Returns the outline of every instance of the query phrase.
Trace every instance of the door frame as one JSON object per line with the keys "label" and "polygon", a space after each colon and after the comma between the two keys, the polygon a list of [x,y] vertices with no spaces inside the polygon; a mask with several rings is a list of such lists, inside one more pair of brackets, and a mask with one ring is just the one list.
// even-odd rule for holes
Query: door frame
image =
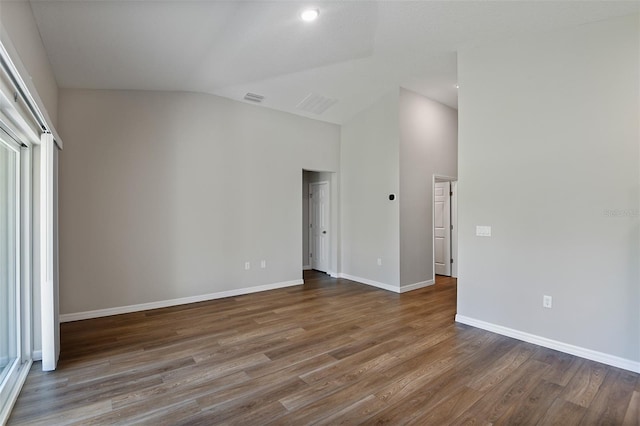
{"label": "door frame", "polygon": [[[338,272],[340,269],[340,214],[339,210],[340,200],[340,192],[339,187],[340,175],[338,171],[316,169],[318,168],[302,167],[301,172],[302,183],[299,187],[301,192],[303,192],[303,186],[309,189],[308,186],[311,182],[305,181],[304,172],[319,173],[323,173],[327,174],[323,181],[329,181],[330,200],[329,209],[330,209],[329,222],[330,226],[329,241],[329,261],[327,274],[334,278],[338,278]],[[303,226],[304,221],[309,219],[308,216],[305,220],[302,210],[300,216],[300,229],[302,233],[309,233],[308,222],[306,229]],[[309,208],[308,195],[306,200],[301,196],[303,203],[300,204],[301,211],[304,203]],[[300,258],[302,259],[303,244],[299,244]],[[301,233],[300,240],[303,240]],[[301,279],[303,277],[301,269]]]}
{"label": "door frame", "polygon": [[457,209],[458,205],[457,198],[457,188],[458,178],[444,175],[433,174],[432,177],[431,187],[432,191],[431,198],[432,215],[431,232],[432,236],[431,240],[432,246],[432,279],[435,284],[435,231],[435,186],[436,182],[450,182],[453,194],[450,201],[451,219],[450,224],[453,225],[453,229],[451,233],[451,255],[454,263],[451,266],[451,277],[456,279],[458,270],[457,266],[458,260],[457,252],[458,244],[458,236]]}
{"label": "door frame", "polygon": [[[328,203],[327,207],[328,213],[327,218],[328,222],[327,251],[327,260],[326,271],[321,271],[330,274],[331,268],[331,244],[332,240],[331,237],[332,233],[331,231],[332,227],[331,212],[331,182],[324,180],[326,181],[310,182],[309,185],[309,197],[308,201],[309,205],[309,230],[308,228],[309,236],[309,253],[312,254],[316,251],[314,245],[315,240],[313,236],[312,220],[313,216],[313,201],[311,194],[313,193],[311,189],[313,185],[321,185],[325,184],[328,192],[327,203]],[[312,270],[314,265],[314,260],[311,255],[310,266]]]}
{"label": "door frame", "polygon": [[458,205],[457,192],[458,181],[456,180],[454,181],[450,181],[452,194],[450,206],[451,212],[451,224],[454,225],[451,234],[451,249],[452,257],[454,261],[451,266],[451,278],[457,278],[458,274]]}
{"label": "door frame", "polygon": [[15,333],[17,356],[6,376],[4,385],[2,389],[3,397],[0,401],[0,423],[4,424],[8,417],[32,364],[32,334],[31,311],[32,304],[31,259],[31,252],[33,247],[31,239],[32,225],[32,208],[31,199],[32,195],[31,178],[32,173],[31,150],[32,146],[29,142],[19,141],[0,127],[0,143],[6,146],[17,155],[15,177],[17,189],[15,203],[15,230],[16,234],[15,247],[16,252],[14,260],[15,274]]}

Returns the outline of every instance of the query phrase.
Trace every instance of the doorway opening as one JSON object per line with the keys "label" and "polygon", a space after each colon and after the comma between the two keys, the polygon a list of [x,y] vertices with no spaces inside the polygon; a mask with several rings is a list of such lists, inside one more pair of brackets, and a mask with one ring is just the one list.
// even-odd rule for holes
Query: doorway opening
{"label": "doorway opening", "polygon": [[458,240],[457,217],[458,213],[457,200],[457,179],[452,177],[433,175],[433,222],[432,226],[433,232],[433,259],[434,281],[436,275],[446,276],[450,277],[457,278],[457,245]]}
{"label": "doorway opening", "polygon": [[332,205],[332,183],[334,173],[303,170],[302,207],[303,214],[302,227],[302,269],[319,271],[334,276],[332,257],[334,240],[333,235],[334,226],[332,218],[333,214]]}

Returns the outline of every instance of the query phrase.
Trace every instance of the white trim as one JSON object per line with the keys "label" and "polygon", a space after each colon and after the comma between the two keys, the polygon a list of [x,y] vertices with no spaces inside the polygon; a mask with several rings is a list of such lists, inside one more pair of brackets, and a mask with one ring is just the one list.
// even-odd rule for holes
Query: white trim
{"label": "white trim", "polygon": [[6,30],[3,27],[0,33],[0,56],[6,63],[12,78],[14,79],[25,97],[24,101],[30,105],[37,119],[42,122],[37,125],[44,124],[51,133],[56,144],[62,150],[63,144],[62,140],[54,127],[42,100],[38,94],[34,83],[31,78],[23,79],[23,76],[29,76],[27,69],[20,59],[20,56],[14,46]]}
{"label": "white trim", "polygon": [[60,352],[59,339],[59,323],[57,315],[58,309],[58,283],[54,276],[54,252],[55,248],[53,239],[54,199],[54,151],[56,147],[52,134],[43,133],[41,137],[41,142],[39,146],[40,154],[40,194],[37,195],[39,199],[39,223],[40,227],[38,236],[40,252],[39,264],[41,319],[42,365],[43,371],[55,371]]}
{"label": "white trim", "polygon": [[403,293],[415,290],[436,284],[434,280],[427,280],[425,281],[419,282],[402,286],[400,288],[400,293]]}
{"label": "white trim", "polygon": [[333,278],[339,278],[339,274],[333,271],[330,271],[326,273],[328,274],[328,275]]}
{"label": "white trim", "polygon": [[32,353],[32,360],[35,361],[41,361],[42,359],[42,351],[40,350],[34,350]]}
{"label": "white trim", "polygon": [[2,78],[7,75],[0,70],[0,80],[0,102],[3,106],[0,112],[0,127],[9,137],[20,145],[24,144],[29,146],[39,143],[39,126],[35,120],[28,120],[24,118],[25,115],[31,117],[31,113],[27,109],[26,104],[23,103],[21,97],[15,102],[12,96],[15,91],[15,89],[8,79]]}
{"label": "white trim", "polygon": [[22,189],[21,198],[22,205],[21,232],[22,243],[21,264],[21,310],[22,314],[21,323],[22,328],[21,332],[22,336],[21,349],[23,363],[29,361],[31,358],[33,335],[32,277],[33,267],[32,261],[33,239],[33,227],[32,182],[33,173],[32,162],[32,151],[31,147],[23,147],[21,150],[21,185]]}
{"label": "white trim", "polygon": [[309,265],[303,265],[303,270],[312,270],[312,267]]}
{"label": "white trim", "polygon": [[207,294],[153,302],[102,309],[60,315],[60,322],[68,322],[136,312],[173,306],[193,303],[236,296],[299,285],[305,284],[302,279],[294,280],[252,287],[242,288]]}
{"label": "white trim", "polygon": [[453,195],[451,197],[451,224],[453,227],[451,231],[451,256],[453,260],[451,267],[451,278],[457,278],[458,274],[458,181],[451,181],[451,191]]}
{"label": "white trim", "polygon": [[379,288],[396,293],[400,293],[401,291],[399,287],[390,285],[372,280],[360,277],[349,275],[350,274],[338,273],[338,277],[364,284]]}
{"label": "white trim", "polygon": [[30,360],[21,365],[19,370],[18,375],[7,398],[6,404],[4,406],[0,406],[0,424],[4,425],[7,421],[11,413],[13,407],[18,397],[32,365],[32,361]]}
{"label": "white trim", "polygon": [[455,320],[460,323],[468,325],[499,334],[562,352],[630,371],[640,373],[640,362],[623,358],[597,351],[573,345],[539,336],[502,326],[471,318],[457,314]]}

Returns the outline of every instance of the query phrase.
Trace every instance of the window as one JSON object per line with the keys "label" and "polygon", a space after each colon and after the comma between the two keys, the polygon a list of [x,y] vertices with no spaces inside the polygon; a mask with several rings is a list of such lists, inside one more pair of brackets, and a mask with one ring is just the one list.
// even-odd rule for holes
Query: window
{"label": "window", "polygon": [[8,138],[4,138],[0,134],[0,408],[4,408],[14,387],[23,363],[23,340],[21,313],[22,309],[21,254],[21,200],[22,202],[20,147]]}

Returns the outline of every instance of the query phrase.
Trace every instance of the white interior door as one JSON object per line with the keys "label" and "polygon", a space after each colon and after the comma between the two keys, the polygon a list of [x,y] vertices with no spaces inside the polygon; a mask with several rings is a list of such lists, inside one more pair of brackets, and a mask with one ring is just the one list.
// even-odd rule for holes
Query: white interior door
{"label": "white interior door", "polygon": [[434,246],[435,274],[449,276],[451,276],[451,224],[450,201],[450,182],[436,182],[434,189]]}
{"label": "white interior door", "polygon": [[328,272],[329,266],[329,214],[330,210],[329,205],[330,201],[328,181],[327,182],[311,183],[309,192],[310,202],[310,248],[311,268],[323,272]]}

